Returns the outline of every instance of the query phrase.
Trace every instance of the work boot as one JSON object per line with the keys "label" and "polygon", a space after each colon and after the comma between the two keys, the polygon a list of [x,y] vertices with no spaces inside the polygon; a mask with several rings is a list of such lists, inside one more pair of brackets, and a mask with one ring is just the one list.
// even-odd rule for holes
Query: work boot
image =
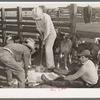
{"label": "work boot", "polygon": [[47,84],[51,86],[62,87],[66,87],[66,86],[68,83],[68,81],[56,81],[52,80],[52,81],[47,78],[46,77],[44,74],[41,76],[41,79],[45,82],[43,83]]}
{"label": "work boot", "polygon": [[11,80],[13,81],[8,82],[8,87],[11,88],[17,88],[18,86],[18,80],[16,79]]}

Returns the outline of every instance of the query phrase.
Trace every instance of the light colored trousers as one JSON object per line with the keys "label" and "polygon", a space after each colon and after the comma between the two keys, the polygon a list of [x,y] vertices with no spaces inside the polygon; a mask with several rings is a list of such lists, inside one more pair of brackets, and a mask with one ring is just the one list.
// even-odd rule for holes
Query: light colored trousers
{"label": "light colored trousers", "polygon": [[56,33],[52,34],[50,34],[47,38],[45,42],[45,50],[46,60],[46,64],[47,68],[54,68],[55,67],[54,58],[53,51],[53,47],[56,37]]}
{"label": "light colored trousers", "polygon": [[23,68],[23,66],[20,62],[16,62],[14,58],[9,51],[1,49],[0,50],[0,62],[2,62],[5,66],[6,71],[7,75],[7,79],[8,83],[12,81],[12,74],[14,74],[18,80],[18,84],[19,82],[18,87],[19,88],[25,88],[25,72]]}

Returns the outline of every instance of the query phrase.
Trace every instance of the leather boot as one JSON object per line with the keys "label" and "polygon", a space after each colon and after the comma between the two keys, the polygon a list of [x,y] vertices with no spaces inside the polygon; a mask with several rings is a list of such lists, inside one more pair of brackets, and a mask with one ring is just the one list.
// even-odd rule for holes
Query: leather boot
{"label": "leather boot", "polygon": [[43,83],[47,84],[51,86],[62,87],[67,87],[68,83],[68,81],[56,81],[52,80],[52,81],[47,78],[46,77],[44,74],[41,76],[41,79],[45,82]]}

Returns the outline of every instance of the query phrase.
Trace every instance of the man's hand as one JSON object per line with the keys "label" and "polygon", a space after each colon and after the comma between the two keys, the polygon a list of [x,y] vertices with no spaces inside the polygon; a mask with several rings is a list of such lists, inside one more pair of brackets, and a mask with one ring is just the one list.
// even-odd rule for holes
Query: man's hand
{"label": "man's hand", "polygon": [[67,77],[64,77],[64,80],[68,80]]}
{"label": "man's hand", "polygon": [[39,37],[42,42],[44,38],[44,33],[42,32],[41,32]]}
{"label": "man's hand", "polygon": [[45,40],[43,40],[42,43],[42,45],[45,45]]}
{"label": "man's hand", "polygon": [[66,76],[61,74],[59,74],[60,77],[64,79]]}

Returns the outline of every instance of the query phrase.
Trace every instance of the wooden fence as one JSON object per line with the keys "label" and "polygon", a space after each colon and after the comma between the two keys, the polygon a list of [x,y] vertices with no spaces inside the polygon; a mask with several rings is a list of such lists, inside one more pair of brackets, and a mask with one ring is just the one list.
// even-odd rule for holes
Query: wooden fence
{"label": "wooden fence", "polygon": [[[36,38],[39,34],[39,33],[36,29],[35,21],[33,19],[31,15],[31,12],[33,8],[24,8],[18,7],[16,8],[1,8],[0,11],[0,37],[2,40],[2,44],[5,45],[6,43],[6,36],[9,34],[18,35],[16,34],[21,35],[24,37],[32,37],[36,39]],[[50,15],[54,24],[55,28],[60,28],[62,31],[71,33],[72,34],[76,33],[76,19],[77,9],[77,5],[75,4],[70,4],[70,9],[67,9],[66,7],[62,9],[60,9],[54,14],[52,14]]]}

